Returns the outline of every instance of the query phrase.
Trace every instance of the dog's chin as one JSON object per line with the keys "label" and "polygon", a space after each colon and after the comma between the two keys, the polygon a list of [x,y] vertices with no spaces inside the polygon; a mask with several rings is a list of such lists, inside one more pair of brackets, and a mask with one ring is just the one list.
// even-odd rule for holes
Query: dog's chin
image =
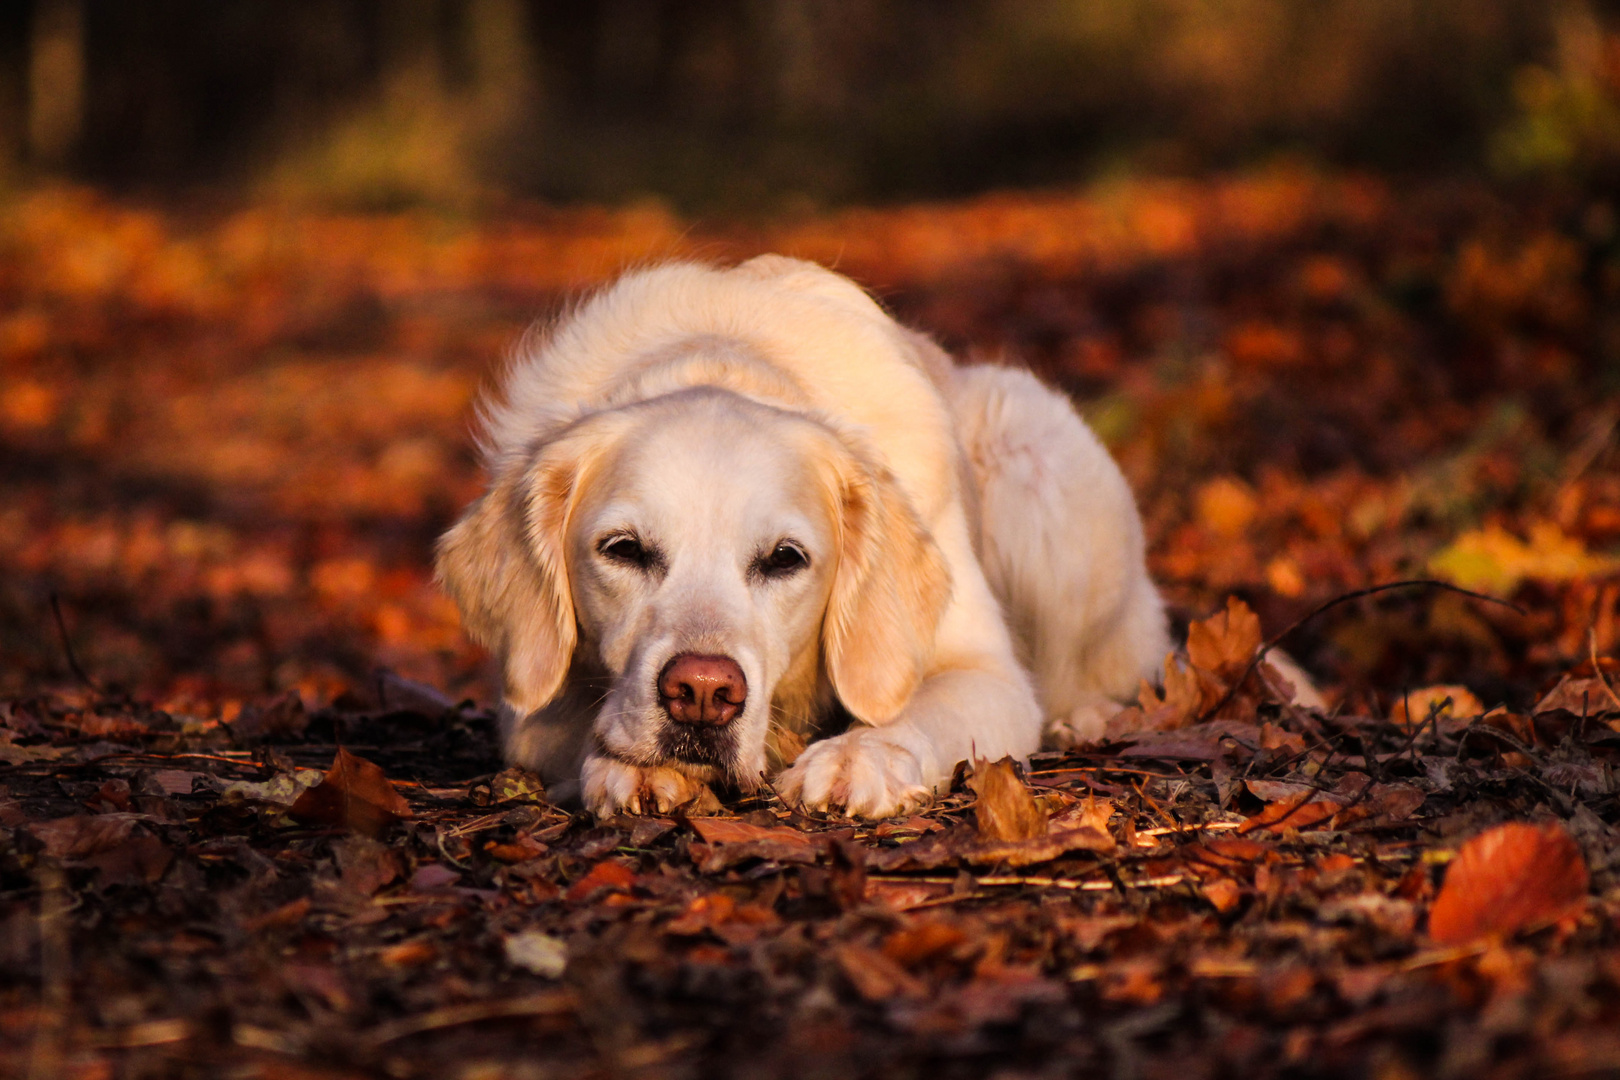
{"label": "dog's chin", "polygon": [[714,732],[684,724],[673,724],[664,727],[658,735],[658,750],[666,760],[683,765],[712,769],[722,773],[727,772],[734,757],[734,737],[727,731]]}
{"label": "dog's chin", "polygon": [[683,725],[672,725],[659,732],[658,749],[663,760],[659,763],[709,784],[747,791],[756,790],[762,778],[763,766],[750,770],[743,767],[743,762],[750,755],[740,751],[735,733],[730,731],[716,735],[693,731]]}

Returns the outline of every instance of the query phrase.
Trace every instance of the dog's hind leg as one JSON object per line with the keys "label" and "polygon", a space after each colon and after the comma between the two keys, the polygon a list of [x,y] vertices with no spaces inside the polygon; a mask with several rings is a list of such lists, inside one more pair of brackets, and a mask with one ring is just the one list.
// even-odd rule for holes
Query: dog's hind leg
{"label": "dog's hind leg", "polygon": [[1146,571],[1143,532],[1133,496],[1112,457],[1065,398],[1022,370],[989,366],[957,368],[943,388],[952,403],[978,503],[978,537],[982,564],[1035,681],[1048,722],[1047,741],[1060,744],[1096,738],[1118,702],[1133,695],[1141,679],[1155,680],[1171,646],[1161,600]]}

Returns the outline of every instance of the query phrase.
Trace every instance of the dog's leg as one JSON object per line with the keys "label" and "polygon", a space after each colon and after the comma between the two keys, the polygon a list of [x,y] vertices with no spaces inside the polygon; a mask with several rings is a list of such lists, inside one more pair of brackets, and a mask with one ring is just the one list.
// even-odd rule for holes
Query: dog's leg
{"label": "dog's leg", "polygon": [[882,726],[858,725],[844,734],[811,744],[776,784],[783,799],[813,809],[841,808],[854,817],[884,817],[904,813],[947,782],[957,761],[976,758],[1025,757],[1039,747],[1042,714],[1028,676],[1019,663],[990,590],[973,562],[964,524],[960,522],[938,537],[954,567],[954,596],[938,628],[933,671],[924,677],[898,716]]}
{"label": "dog's leg", "polygon": [[1132,494],[1113,459],[1065,399],[1023,370],[975,365],[957,370],[947,388],[979,499],[978,535],[981,563],[1034,679],[1048,722],[1048,740],[1061,745],[1097,738],[1114,702],[1134,695],[1141,679],[1156,680],[1170,644],[1162,603],[1146,572],[1142,527]]}
{"label": "dog's leg", "polygon": [[[842,809],[851,816],[875,818],[899,815],[918,805],[948,781],[957,761],[1025,756],[1035,749],[1039,731],[1038,711],[1026,687],[985,671],[945,671],[924,680],[901,716],[883,727],[859,725],[842,735],[810,744],[794,766],[777,780],[777,790],[784,800],[813,810]],[[1018,697],[1024,696],[1028,705],[1021,709]]]}

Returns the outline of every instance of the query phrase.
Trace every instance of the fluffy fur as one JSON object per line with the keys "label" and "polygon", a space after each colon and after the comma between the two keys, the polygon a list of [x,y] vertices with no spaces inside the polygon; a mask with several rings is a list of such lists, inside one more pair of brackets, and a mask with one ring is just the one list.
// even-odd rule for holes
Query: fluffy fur
{"label": "fluffy fur", "polygon": [[[1145,573],[1141,527],[1131,494],[1111,458],[1062,397],[1016,369],[956,365],[926,337],[901,327],[850,280],[805,262],[767,255],[727,270],[681,262],[627,274],[521,350],[484,422],[490,489],[439,542],[438,570],[471,635],[494,651],[503,669],[506,756],[539,772],[560,796],[576,790],[596,813],[712,805],[711,784],[751,787],[786,765],[771,782],[786,800],[863,816],[895,815],[928,796],[964,757],[1027,756],[1047,734],[1063,740],[1096,735],[1112,704],[1155,675],[1170,646],[1159,596]],[[657,684],[665,665],[683,652],[731,657],[747,678],[747,701],[737,718],[696,747],[659,703]]]}

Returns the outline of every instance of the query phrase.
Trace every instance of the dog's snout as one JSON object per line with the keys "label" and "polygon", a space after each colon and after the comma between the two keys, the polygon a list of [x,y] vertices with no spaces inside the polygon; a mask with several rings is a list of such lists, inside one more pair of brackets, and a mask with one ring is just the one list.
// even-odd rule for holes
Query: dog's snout
{"label": "dog's snout", "polygon": [[658,679],[658,689],[661,703],[672,719],[680,723],[722,725],[730,723],[742,710],[746,702],[747,685],[745,676],[739,665],[728,656],[687,654],[675,656],[664,668]]}

